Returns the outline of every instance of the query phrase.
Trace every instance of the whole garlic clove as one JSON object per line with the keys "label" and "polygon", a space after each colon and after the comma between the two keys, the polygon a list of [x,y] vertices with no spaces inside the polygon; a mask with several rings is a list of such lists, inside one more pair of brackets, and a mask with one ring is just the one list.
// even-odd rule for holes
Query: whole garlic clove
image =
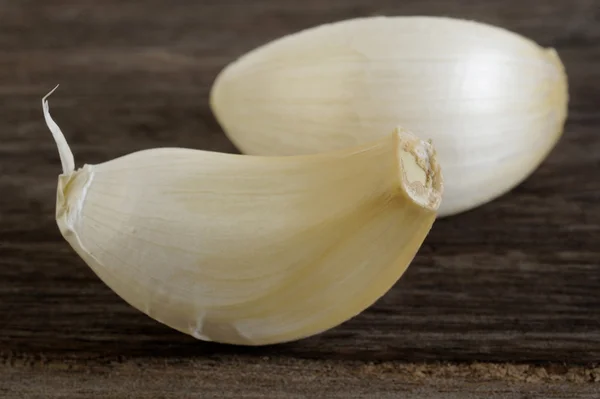
{"label": "whole garlic clove", "polygon": [[58,180],[56,219],[62,235],[99,278],[128,303],[158,321],[201,340],[244,345],[271,344],[300,339],[325,331],[356,315],[376,301],[403,275],[434,223],[443,190],[442,177],[432,145],[401,129],[367,145],[324,154],[292,157],[266,157],[226,154],[179,148],[164,148],[141,151],[97,165],[85,165],[76,171],[73,156],[62,133],[49,114],[46,97],[43,101],[45,118],[57,144],[64,169]]}
{"label": "whole garlic clove", "polygon": [[217,77],[211,92],[211,108],[230,140],[244,153],[258,155],[294,155],[324,152],[365,143],[380,137],[398,124],[415,132],[425,132],[435,143],[444,172],[446,190],[438,215],[445,216],[468,210],[492,200],[513,188],[533,172],[555,145],[562,133],[568,104],[567,78],[562,64],[555,51],[542,48],[530,40],[506,30],[476,22],[440,17],[369,17],[323,25],[281,38],[250,52],[228,66]]}

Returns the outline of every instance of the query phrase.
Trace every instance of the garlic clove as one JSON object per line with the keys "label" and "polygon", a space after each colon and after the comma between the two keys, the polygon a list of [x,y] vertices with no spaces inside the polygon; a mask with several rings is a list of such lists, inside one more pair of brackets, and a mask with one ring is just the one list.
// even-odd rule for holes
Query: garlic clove
{"label": "garlic clove", "polygon": [[325,331],[351,318],[375,302],[403,275],[434,223],[443,191],[442,177],[432,145],[401,129],[369,144],[324,154],[287,157],[266,157],[226,154],[179,148],[161,148],[137,152],[104,163],[74,168],[73,156],[59,127],[53,122],[44,97],[44,113],[59,150],[64,169],[58,180],[56,218],[61,234],[98,277],[128,303],[158,321],[201,340],[244,345],[262,345],[296,340]]}
{"label": "garlic clove", "polygon": [[447,216],[468,210],[492,200],[510,190],[533,172],[553,148],[562,134],[568,104],[567,79],[563,66],[555,50],[545,49],[528,39],[503,29],[476,22],[440,17],[368,17],[323,25],[283,37],[251,51],[223,69],[213,84],[210,103],[215,116],[232,142],[244,153],[264,156],[309,154],[329,151],[362,144],[377,139],[398,124],[415,132],[425,132],[435,143],[444,172],[446,190],[438,215]]}

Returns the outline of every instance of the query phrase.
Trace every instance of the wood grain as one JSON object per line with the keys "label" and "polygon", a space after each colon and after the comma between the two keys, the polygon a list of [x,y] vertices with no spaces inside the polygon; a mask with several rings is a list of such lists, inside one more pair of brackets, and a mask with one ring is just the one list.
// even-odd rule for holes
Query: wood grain
{"label": "wood grain", "polygon": [[[327,362],[366,361],[502,361],[522,363],[556,362],[591,367],[600,360],[600,112],[600,7],[595,0],[551,1],[489,0],[485,2],[426,0],[395,1],[321,0],[187,1],[0,0],[0,357],[4,364],[0,377],[9,390],[22,378],[33,378],[41,384],[59,384],[66,376],[55,370],[48,374],[9,366],[16,359],[36,359],[33,364],[73,360],[86,367],[145,358],[188,361],[219,356],[242,356],[246,359],[313,359],[312,367],[330,367]],[[564,137],[550,156],[530,178],[507,195],[479,209],[437,222],[412,266],[401,281],[371,309],[332,331],[303,341],[264,348],[237,348],[199,342],[166,328],[130,308],[101,283],[61,238],[54,221],[55,189],[61,163],[41,113],[41,97],[58,82],[62,86],[52,99],[53,114],[67,135],[79,164],[100,162],[141,149],[173,145],[236,153],[211,115],[206,99],[215,74],[236,56],[278,36],[329,21],[374,14],[403,15],[426,14],[470,18],[503,26],[558,50],[570,76],[570,112]],[[105,375],[90,377],[91,392],[104,394]],[[367,381],[331,380],[350,389],[367,389]],[[235,373],[235,366],[224,361],[218,366]],[[391,381],[386,393],[399,388]],[[195,373],[182,365],[180,373]],[[299,395],[313,391],[292,391]]]}
{"label": "wood grain", "polygon": [[7,377],[0,380],[0,395],[11,398],[18,397],[53,399],[98,397],[147,399],[164,398],[321,398],[328,399],[375,398],[389,399],[403,397],[419,399],[441,398],[450,399],[538,399],[561,398],[598,399],[598,386],[592,381],[600,381],[600,369],[556,367],[475,364],[471,365],[421,364],[400,365],[392,363],[372,363],[341,361],[317,362],[264,357],[256,359],[244,357],[228,356],[189,361],[168,361],[158,362],[154,359],[144,359],[99,365],[91,367],[69,362],[54,363],[25,367],[22,362],[14,362],[11,367],[0,367],[0,375]]}

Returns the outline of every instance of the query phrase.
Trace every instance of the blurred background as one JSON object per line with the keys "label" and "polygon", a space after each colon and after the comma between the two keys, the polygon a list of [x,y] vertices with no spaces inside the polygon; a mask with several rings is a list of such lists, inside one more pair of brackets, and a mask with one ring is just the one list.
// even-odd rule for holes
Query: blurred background
{"label": "blurred background", "polygon": [[[92,364],[151,356],[163,359],[231,355],[350,360],[556,362],[562,364],[592,364],[600,361],[600,137],[600,2],[596,0],[489,0],[483,1],[393,0],[262,0],[244,1],[0,0],[0,362],[65,360]],[[551,155],[526,182],[489,205],[437,222],[416,260],[395,288],[364,314],[325,334],[298,342],[267,348],[234,348],[199,342],[164,327],[129,307],[97,279],[61,238],[54,220],[56,180],[61,167],[55,145],[42,117],[41,97],[57,84],[61,85],[50,101],[53,116],[66,135],[79,164],[105,161],[137,150],[163,146],[178,146],[225,152],[237,152],[217,124],[208,107],[208,92],[218,71],[241,54],[280,36],[324,23],[368,15],[436,15],[471,19],[504,27],[557,50],[569,74],[571,102],[565,134]]]}

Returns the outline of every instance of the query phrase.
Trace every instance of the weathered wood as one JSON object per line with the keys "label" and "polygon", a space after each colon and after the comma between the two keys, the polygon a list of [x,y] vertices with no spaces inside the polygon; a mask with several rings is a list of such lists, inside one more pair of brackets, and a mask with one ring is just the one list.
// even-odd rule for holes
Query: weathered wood
{"label": "weathered wood", "polygon": [[[88,366],[152,355],[154,359],[181,360],[227,354],[257,357],[377,361],[422,361],[426,360],[595,363],[600,361],[600,163],[600,45],[600,8],[595,0],[544,1],[493,0],[482,2],[428,0],[328,1],[315,0],[195,1],[22,1],[0,1],[0,350],[3,360],[36,357],[56,362],[72,359]],[[370,310],[330,332],[298,342],[265,348],[236,348],[199,342],[166,328],[130,308],[100,282],[60,237],[53,217],[57,174],[61,168],[56,149],[42,118],[40,98],[57,83],[62,84],[51,103],[54,117],[68,136],[79,164],[100,162],[140,149],[174,145],[236,153],[211,114],[207,102],[209,87],[220,68],[247,50],[281,35],[324,22],[372,14],[421,14],[459,16],[505,26],[559,51],[570,75],[570,114],[565,135],[553,153],[529,179],[507,195],[479,209],[437,222],[415,261],[401,281]],[[2,366],[0,388],[13,390],[24,377],[55,388],[69,377],[56,370],[39,372]],[[358,378],[329,381],[354,393],[369,389],[367,381]],[[90,392],[108,394],[103,375],[89,377]],[[280,369],[267,363],[247,375],[258,378]],[[138,387],[152,397],[154,367]],[[225,389],[229,382],[212,374],[211,390]],[[306,363],[315,374],[297,378],[316,378],[327,363]],[[138,372],[134,363],[127,363],[132,370],[119,375],[123,385]],[[224,360],[219,364],[233,379],[237,367]],[[170,374],[195,375],[194,368],[180,367]],[[309,386],[304,390],[289,391],[297,394],[318,392]],[[182,387],[203,389],[198,380]],[[288,366],[287,372],[290,379],[298,366]],[[390,379],[389,392],[398,387]],[[582,388],[580,398],[592,391]]]}
{"label": "weathered wood", "polygon": [[169,360],[143,359],[114,363],[108,362],[91,367],[74,362],[55,363],[41,360],[15,360],[10,367],[0,365],[0,375],[7,378],[0,379],[0,396],[10,398],[88,398],[92,397],[145,398],[321,398],[331,399],[364,398],[390,398],[407,397],[419,399],[441,398],[450,399],[484,398],[489,399],[549,399],[558,398],[597,399],[599,390],[594,381],[600,381],[600,369],[578,367],[474,364],[470,365],[369,363],[341,361],[311,361],[264,357],[255,358],[228,356],[199,360]]}

